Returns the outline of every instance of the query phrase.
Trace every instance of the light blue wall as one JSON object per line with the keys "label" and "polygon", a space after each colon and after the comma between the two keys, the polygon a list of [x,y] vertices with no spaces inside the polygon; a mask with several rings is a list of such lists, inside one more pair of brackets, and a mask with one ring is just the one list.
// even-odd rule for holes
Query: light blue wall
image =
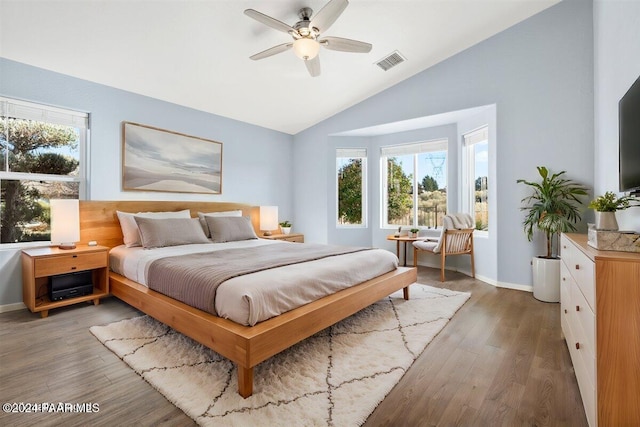
{"label": "light blue wall", "polygon": [[[292,205],[292,136],[234,120],[48,71],[0,58],[0,95],[82,111],[90,112],[91,148],[90,198],[94,200],[163,200],[228,201],[253,204],[278,205],[280,217],[295,221]],[[122,192],[121,187],[121,121],[130,121],[223,142],[223,173],[222,194],[217,196],[150,192]],[[22,302],[21,278],[18,250],[0,249],[0,306]]]}
{"label": "light blue wall", "polygon": [[331,195],[327,178],[326,160],[334,148],[328,142],[329,134],[485,105],[496,104],[497,142],[496,169],[499,188],[495,196],[498,206],[497,241],[497,281],[504,285],[527,286],[531,284],[530,258],[543,252],[544,241],[537,239],[533,244],[527,241],[521,226],[520,200],[525,196],[525,189],[515,183],[518,178],[535,179],[537,165],[545,165],[555,171],[567,170],[569,177],[590,186],[594,183],[593,168],[593,9],[590,1],[566,0],[558,4],[353,107],[346,110],[295,136],[293,149],[295,182],[294,193],[296,222],[309,241],[328,242],[330,235],[326,212],[328,199]]}
{"label": "light blue wall", "polygon": [[[599,0],[594,3],[595,100],[595,194],[602,194],[607,191],[618,191],[618,102],[632,84],[640,75],[640,1],[603,1]],[[640,233],[640,208],[633,208],[617,212],[617,217],[620,228],[624,230],[634,230]]]}

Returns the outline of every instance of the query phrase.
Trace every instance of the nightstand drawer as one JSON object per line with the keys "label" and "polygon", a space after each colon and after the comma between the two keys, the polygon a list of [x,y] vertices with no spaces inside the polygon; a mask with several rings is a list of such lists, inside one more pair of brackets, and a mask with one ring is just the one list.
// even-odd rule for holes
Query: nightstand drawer
{"label": "nightstand drawer", "polygon": [[100,251],[102,252],[91,253],[73,254],[50,257],[42,258],[35,259],[35,277],[41,277],[91,269],[99,268],[107,266],[107,251]]}
{"label": "nightstand drawer", "polygon": [[296,236],[285,237],[279,240],[290,241],[288,242],[304,243],[304,236],[302,235],[294,235]]}

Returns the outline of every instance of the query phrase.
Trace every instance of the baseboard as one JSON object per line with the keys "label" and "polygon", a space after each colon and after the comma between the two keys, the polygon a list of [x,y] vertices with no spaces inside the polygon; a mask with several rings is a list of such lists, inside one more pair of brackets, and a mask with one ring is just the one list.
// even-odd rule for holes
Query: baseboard
{"label": "baseboard", "polygon": [[21,303],[14,303],[10,304],[0,305],[0,313],[1,313],[20,310],[26,308],[26,306],[24,303],[20,302]]}
{"label": "baseboard", "polygon": [[498,282],[495,286],[503,288],[511,289],[529,292],[533,292],[533,288],[532,285],[524,285],[505,282]]}

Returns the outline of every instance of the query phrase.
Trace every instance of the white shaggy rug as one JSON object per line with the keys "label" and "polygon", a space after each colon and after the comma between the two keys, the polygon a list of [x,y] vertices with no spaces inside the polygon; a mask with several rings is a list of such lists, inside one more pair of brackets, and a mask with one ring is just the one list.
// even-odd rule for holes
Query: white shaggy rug
{"label": "white shaggy rug", "polygon": [[105,345],[175,405],[202,426],[360,426],[390,391],[428,344],[442,329],[459,308],[466,302],[470,294],[415,284],[410,287],[410,300],[405,302],[400,291],[282,352],[254,368],[254,394],[245,400],[237,394],[237,377],[234,365],[218,354],[147,316],[124,320],[103,326],[94,326],[89,330]]}

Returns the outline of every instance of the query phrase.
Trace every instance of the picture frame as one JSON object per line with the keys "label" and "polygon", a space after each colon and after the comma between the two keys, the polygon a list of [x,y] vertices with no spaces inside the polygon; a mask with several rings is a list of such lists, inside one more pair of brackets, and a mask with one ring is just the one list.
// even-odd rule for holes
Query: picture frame
{"label": "picture frame", "polygon": [[126,191],[149,191],[183,193],[222,194],[222,143],[207,139],[146,125],[130,122],[122,122],[122,188]]}

